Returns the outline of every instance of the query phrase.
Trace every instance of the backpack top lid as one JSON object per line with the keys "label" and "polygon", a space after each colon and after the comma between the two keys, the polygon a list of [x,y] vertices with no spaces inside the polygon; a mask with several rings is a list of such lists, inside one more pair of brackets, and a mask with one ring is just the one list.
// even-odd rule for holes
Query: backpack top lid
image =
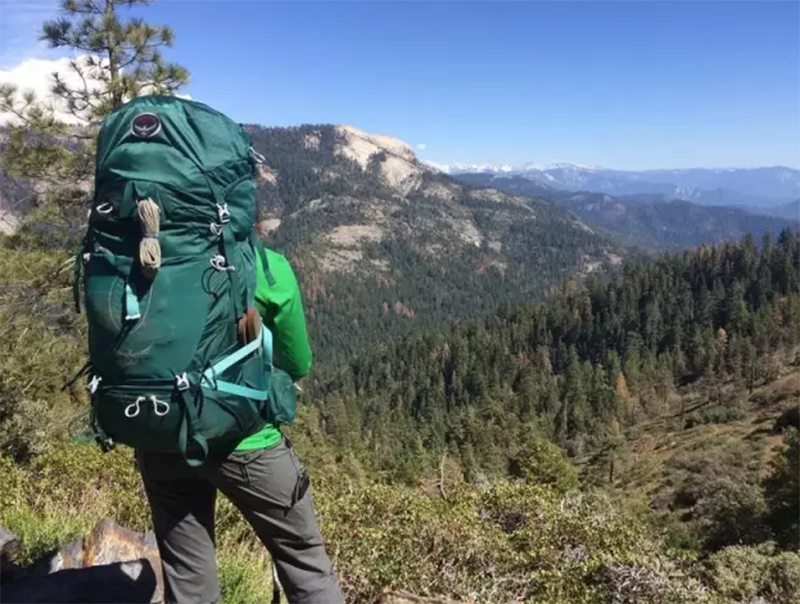
{"label": "backpack top lid", "polygon": [[135,98],[107,116],[103,122],[98,136],[97,155],[98,174],[102,173],[103,168],[113,157],[112,153],[116,147],[132,143],[145,142],[164,144],[179,150],[204,171],[211,171],[229,162],[252,157],[250,137],[239,124],[220,112],[202,103],[173,96],[154,95]]}
{"label": "backpack top lid", "polygon": [[95,178],[95,198],[97,203],[108,202],[119,210],[118,217],[130,217],[134,209],[126,196],[155,197],[162,191],[160,202],[167,218],[174,215],[175,203],[202,213],[209,203],[227,204],[234,219],[234,232],[248,232],[255,219],[256,189],[255,183],[256,163],[249,136],[242,126],[222,113],[202,103],[172,96],[154,95],[135,98],[107,116],[101,126],[97,139]]}

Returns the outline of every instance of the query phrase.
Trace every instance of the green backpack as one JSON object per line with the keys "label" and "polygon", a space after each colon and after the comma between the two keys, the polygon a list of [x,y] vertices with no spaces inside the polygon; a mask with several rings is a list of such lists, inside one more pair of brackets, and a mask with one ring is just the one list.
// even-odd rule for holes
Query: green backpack
{"label": "green backpack", "polygon": [[[270,390],[275,390],[271,332],[262,325],[254,306],[256,253],[271,283],[265,252],[255,233],[256,205],[255,171],[261,158],[251,148],[249,137],[240,125],[202,103],[165,96],[145,96],[134,99],[104,119],[97,140],[95,190],[87,231],[75,263],[75,303],[80,312],[80,292],[82,283],[88,327],[89,360],[86,371],[91,399],[92,436],[107,450],[119,442],[143,450],[181,454],[191,466],[203,465],[210,450],[231,448],[268,421],[277,424],[293,420],[293,408],[284,401],[271,401]],[[293,389],[281,387],[282,395]]]}

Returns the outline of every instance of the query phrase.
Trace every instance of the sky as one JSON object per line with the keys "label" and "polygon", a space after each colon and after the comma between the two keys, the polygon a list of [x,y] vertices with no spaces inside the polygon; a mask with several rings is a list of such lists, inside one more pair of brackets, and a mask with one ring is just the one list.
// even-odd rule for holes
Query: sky
{"label": "sky", "polygon": [[[171,24],[176,44],[164,54],[189,69],[192,82],[183,92],[243,122],[285,126],[306,123],[345,123],[370,132],[390,135],[413,145],[422,159],[443,163],[578,163],[625,169],[784,165],[800,169],[800,3],[791,1],[639,2],[379,2],[283,2],[264,0],[161,0],[135,12],[155,24]],[[43,20],[57,16],[54,0],[0,0],[0,80],[46,90],[46,75],[65,53],[47,49],[36,37]]]}

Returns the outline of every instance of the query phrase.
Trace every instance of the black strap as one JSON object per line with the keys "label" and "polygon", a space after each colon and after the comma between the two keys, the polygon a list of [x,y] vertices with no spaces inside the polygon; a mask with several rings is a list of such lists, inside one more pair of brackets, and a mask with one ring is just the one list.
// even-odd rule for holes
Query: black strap
{"label": "black strap", "polygon": [[[199,418],[195,404],[190,391],[188,390],[177,391],[177,397],[182,404],[183,410],[178,436],[179,441],[178,443],[180,452],[185,462],[192,467],[200,467],[205,461],[209,452],[207,441],[204,437],[196,432],[199,422]],[[199,450],[194,451],[200,455],[190,455],[191,451],[190,447],[193,443]]]}
{"label": "black strap", "polygon": [[89,374],[92,368],[91,361],[87,361],[79,371],[69,380],[63,385],[61,391],[65,391],[69,389],[80,379],[85,376]]}
{"label": "black strap", "polygon": [[[223,254],[232,270],[227,270],[232,288],[232,295],[236,320],[240,319],[243,314],[242,303],[240,297],[240,278],[235,265],[235,241],[232,229],[231,222],[223,224],[221,238],[223,250]],[[241,270],[239,266],[238,270]]]}
{"label": "black strap", "polygon": [[80,288],[81,274],[82,270],[83,256],[85,249],[85,241],[77,250],[74,258],[73,277],[73,297],[74,307],[77,314],[81,314]]}
{"label": "black strap", "polygon": [[277,568],[273,560],[272,566],[273,568],[273,592],[272,597],[271,604],[281,604],[280,591],[280,585],[278,576],[277,572]]}

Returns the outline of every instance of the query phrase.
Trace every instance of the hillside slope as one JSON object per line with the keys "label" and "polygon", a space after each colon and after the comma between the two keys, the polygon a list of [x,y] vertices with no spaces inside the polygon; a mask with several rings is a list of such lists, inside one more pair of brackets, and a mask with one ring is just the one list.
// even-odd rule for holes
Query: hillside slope
{"label": "hillside slope", "polygon": [[791,354],[798,342],[797,324],[800,320],[800,237],[787,229],[776,243],[766,240],[760,254],[752,239],[660,258],[654,262],[626,263],[614,280],[593,282],[586,288],[567,283],[556,297],[542,304],[507,309],[481,322],[465,323],[443,333],[412,335],[365,354],[319,385],[317,393],[330,437],[364,455],[376,468],[412,480],[433,469],[444,453],[457,460],[470,477],[517,475],[531,438],[546,438],[560,445],[576,459],[598,455],[618,445],[625,432],[656,418],[690,414],[675,395],[688,389],[722,407],[740,403],[729,401],[726,388],[738,392],[770,380],[779,364],[775,354]]}
{"label": "hillside slope", "polygon": [[289,255],[303,284],[312,334],[319,359],[324,363],[347,358],[351,353],[405,330],[408,326],[433,327],[459,318],[484,316],[503,302],[537,300],[562,278],[599,272],[618,263],[623,250],[553,203],[485,189],[469,187],[420,163],[406,144],[387,137],[368,134],[347,126],[311,125],[294,128],[266,128],[248,125],[255,149],[266,157],[267,168],[260,190],[260,224],[269,244]]}

